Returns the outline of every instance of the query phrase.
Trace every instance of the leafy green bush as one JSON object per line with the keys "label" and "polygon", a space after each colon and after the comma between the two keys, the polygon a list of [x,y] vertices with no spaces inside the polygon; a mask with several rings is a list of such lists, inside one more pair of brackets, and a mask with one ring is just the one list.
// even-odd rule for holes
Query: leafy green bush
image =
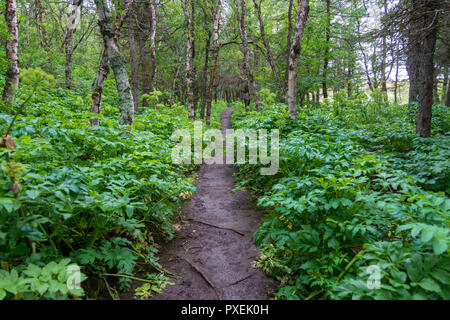
{"label": "leafy green bush", "polygon": [[[331,110],[327,108],[300,111],[297,121],[289,119],[285,106],[268,107],[257,113],[238,113],[233,116],[235,127],[243,128],[279,129],[281,133],[280,150],[280,172],[274,176],[259,176],[259,166],[239,165],[240,187],[254,189],[259,197],[258,204],[268,210],[267,218],[257,232],[255,242],[263,248],[257,265],[280,280],[283,285],[276,297],[283,299],[450,299],[449,254],[450,236],[449,221],[450,205],[448,182],[450,178],[448,137],[439,135],[427,140],[416,136],[404,107],[385,106],[386,113],[366,117],[357,104],[348,107],[343,94]],[[369,289],[368,282],[374,267],[379,272],[380,288]]]}
{"label": "leafy green bush", "polygon": [[[89,124],[90,114],[87,109],[76,105],[78,95],[65,90],[56,89],[47,93],[48,101],[37,102],[19,117],[10,134],[17,146],[15,150],[4,148],[0,150],[0,262],[11,269],[8,273],[2,272],[0,283],[1,298],[48,299],[70,297],[74,292],[67,292],[62,285],[64,278],[58,270],[54,271],[56,279],[49,280],[40,287],[32,287],[30,275],[26,268],[53,268],[55,261],[66,261],[77,263],[88,277],[102,279],[101,274],[114,274],[121,289],[129,288],[131,277],[142,269],[137,263],[138,259],[153,266],[157,270],[163,271],[157,260],[156,242],[174,237],[173,218],[181,202],[181,194],[194,192],[192,172],[194,167],[173,165],[171,159],[172,148],[175,144],[169,138],[177,128],[192,129],[193,125],[181,114],[174,114],[169,111],[148,109],[136,116],[135,130],[124,139],[114,106],[102,116],[101,126],[93,128]],[[0,113],[0,131],[4,132],[12,119],[11,115]],[[19,287],[11,287],[8,281],[14,281]],[[111,97],[106,95],[105,101],[111,101]],[[103,105],[108,109],[108,102]]]}

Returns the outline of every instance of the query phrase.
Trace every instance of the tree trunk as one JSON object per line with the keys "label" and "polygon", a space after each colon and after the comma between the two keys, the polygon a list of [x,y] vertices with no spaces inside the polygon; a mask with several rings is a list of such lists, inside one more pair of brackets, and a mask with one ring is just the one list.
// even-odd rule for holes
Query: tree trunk
{"label": "tree trunk", "polygon": [[[172,87],[172,104],[176,103],[175,102],[174,97],[176,95],[177,89],[177,81],[183,65],[182,61],[183,56],[182,54],[185,48],[184,43],[183,46],[180,48],[179,49],[178,57],[177,66],[175,74],[173,78]],[[180,88],[180,93],[178,96],[179,99],[182,100],[182,93]]]}
{"label": "tree trunk", "polygon": [[44,8],[40,0],[37,0],[36,2],[37,18],[36,16],[37,29],[38,33],[40,36],[40,42],[44,48],[45,51],[48,52],[50,51],[50,46],[47,32],[45,26],[46,17],[46,13]]}
{"label": "tree trunk", "polygon": [[[386,67],[387,61],[387,37],[383,32],[382,41],[382,52],[381,73],[381,89],[383,92],[387,92],[387,78],[386,71],[387,65]],[[383,0],[383,4],[382,2],[385,17],[389,16],[388,15],[388,7],[387,0]]]}
{"label": "tree trunk", "polygon": [[78,11],[83,2],[82,0],[73,0],[71,10],[72,8],[71,14],[68,19],[67,28],[65,34],[64,44],[65,52],[65,74],[66,88],[72,89],[72,75],[73,53],[74,49],[73,48],[73,37],[78,21],[77,22],[78,16]]}
{"label": "tree trunk", "polygon": [[426,6],[427,11],[424,15],[424,26],[431,28],[431,29],[425,37],[423,43],[423,53],[421,60],[419,71],[420,82],[419,85],[419,106],[416,127],[416,132],[425,138],[431,137],[431,125],[432,115],[433,95],[434,73],[434,59],[437,37],[437,24],[438,24],[432,4]]}
{"label": "tree trunk", "polygon": [[263,42],[265,49],[266,49],[267,59],[272,71],[274,78],[275,78],[278,89],[281,96],[283,95],[283,88],[279,74],[276,68],[276,66],[270,45],[270,44],[267,39],[261,10],[261,6],[262,5],[258,4],[258,0],[253,0],[253,1],[256,11],[259,23],[260,29],[261,39]]}
{"label": "tree trunk", "polygon": [[[91,109],[91,113],[101,114],[102,95],[104,82],[108,75],[109,71],[109,64],[108,55],[106,47],[103,50],[103,51],[96,77],[93,84],[92,102]],[[99,126],[101,121],[97,118],[92,118],[90,122],[92,126]]]}
{"label": "tree trunk", "polygon": [[[140,81],[143,94],[148,95],[151,93],[151,77],[149,72],[150,66],[149,55],[147,54],[146,47],[147,37],[145,27],[151,24],[151,20],[149,16],[150,11],[148,2],[144,2],[140,8],[137,23],[138,21],[138,38],[139,54],[140,76]],[[145,98],[142,103],[143,108],[149,107],[148,102]]]}
{"label": "tree trunk", "polygon": [[202,95],[201,116],[200,114],[201,119],[205,119],[205,112],[207,100],[207,88],[208,72],[207,72],[209,65],[209,60],[210,44],[212,35],[210,31],[208,31],[208,35],[205,48],[205,60],[203,70],[203,77],[202,82],[203,80],[202,90],[203,90]]}
{"label": "tree trunk", "polygon": [[156,91],[157,87],[156,88],[157,78],[157,70],[156,49],[156,45],[155,40],[156,36],[157,20],[155,4],[155,0],[150,0],[151,23],[150,38],[150,52],[152,68],[151,81],[151,89],[152,91]]}
{"label": "tree trunk", "polygon": [[286,64],[287,65],[285,73],[284,86],[283,98],[281,99],[287,102],[288,79],[289,75],[289,65],[290,57],[292,42],[292,35],[293,29],[292,20],[293,4],[293,0],[289,0],[288,17],[288,28],[287,43]]}
{"label": "tree trunk", "polygon": [[131,67],[131,75],[133,91],[133,95],[134,109],[135,113],[139,112],[140,98],[140,90],[139,83],[140,85],[139,74],[139,67],[137,55],[137,51],[135,38],[134,17],[130,12],[128,15],[128,33],[130,53]]}
{"label": "tree trunk", "polygon": [[309,0],[299,0],[299,6],[296,18],[295,28],[289,56],[288,73],[288,98],[289,114],[292,119],[296,119],[297,115],[297,97],[296,93],[297,81],[298,66],[301,49],[301,45],[305,28],[309,13]]}
{"label": "tree trunk", "polygon": [[347,82],[347,97],[350,98],[352,96],[353,92],[353,69],[350,67],[348,67]]}
{"label": "tree trunk", "polygon": [[326,0],[327,23],[326,28],[326,38],[325,49],[324,58],[323,79],[322,87],[323,89],[323,95],[324,99],[329,97],[328,96],[328,89],[327,82],[328,76],[329,54],[330,49],[331,27],[331,0]]}
{"label": "tree trunk", "polygon": [[358,18],[357,20],[357,30],[358,42],[359,48],[362,54],[363,58],[364,66],[367,79],[367,81],[369,88],[373,93],[374,89],[374,88],[370,74],[368,64],[368,60],[365,49],[364,49],[362,44],[361,39],[360,22]]}
{"label": "tree trunk", "polygon": [[[409,36],[408,42],[407,53],[407,69],[409,77],[409,81],[410,85],[409,90],[409,104],[417,103],[419,100],[419,91],[420,67],[422,47],[422,39],[416,35],[414,30],[420,30],[422,27],[418,21],[413,21],[411,23],[409,32],[414,35]],[[418,2],[417,0],[412,1],[412,10],[417,10]]]}
{"label": "tree trunk", "polygon": [[442,93],[441,103],[444,104],[446,103],[446,96],[449,84],[449,77],[448,68],[446,68],[445,71],[444,75],[444,79]]}
{"label": "tree trunk", "polygon": [[18,34],[17,11],[17,7],[16,0],[6,0],[5,11],[5,18],[8,30],[9,38],[6,42],[6,53],[9,64],[6,75],[5,83],[2,97],[4,101],[8,100],[13,101],[15,100],[16,90],[18,88],[19,80],[18,52]]}
{"label": "tree trunk", "polygon": [[119,107],[121,115],[119,122],[122,125],[132,126],[134,118],[134,104],[126,66],[125,60],[121,54],[115,36],[115,29],[113,25],[111,13],[104,0],[95,0],[99,21],[100,31],[103,38],[109,59],[110,66],[114,72],[117,90],[119,95]]}
{"label": "tree trunk", "polygon": [[419,44],[415,43],[409,45],[408,51],[407,68],[409,76],[410,87],[409,88],[409,104],[416,102],[418,102],[419,98],[419,80],[420,74],[419,76],[420,68],[420,52],[421,50]]}
{"label": "tree trunk", "polygon": [[215,84],[217,68],[220,50],[221,46],[219,43],[219,31],[221,14],[222,6],[222,0],[218,0],[216,8],[216,11],[213,23],[213,30],[212,34],[213,44],[213,52],[212,63],[210,73],[210,80],[208,92],[207,97],[207,105],[206,124],[209,125],[211,124],[211,119],[212,103],[213,95]]}
{"label": "tree trunk", "polygon": [[395,76],[394,93],[394,100],[397,105],[398,101],[398,89],[399,71],[399,45],[397,45],[396,60],[396,69]]}
{"label": "tree trunk", "polygon": [[438,68],[435,67],[434,75],[433,86],[433,102],[434,104],[438,104],[440,101],[438,93],[439,80],[438,78],[439,72]]}
{"label": "tree trunk", "polygon": [[450,107],[450,84],[448,84],[447,87],[447,94],[445,104],[448,107]]}
{"label": "tree trunk", "polygon": [[189,119],[193,121],[195,120],[195,102],[193,84],[193,63],[194,49],[192,29],[192,25],[191,18],[190,14],[189,1],[185,0],[183,2],[183,8],[185,16],[186,22],[186,28],[187,38],[186,45],[187,49],[186,58],[186,85],[188,100],[188,109]]}
{"label": "tree trunk", "polygon": [[[195,26],[196,25],[192,24],[192,70],[193,90],[194,120],[197,118],[197,113],[199,97],[199,83],[197,80],[197,71],[195,62],[196,56],[196,39],[195,37],[196,33]],[[191,21],[195,21],[196,16],[196,12],[195,9],[196,9],[194,1],[189,1],[191,5]]]}
{"label": "tree trunk", "polygon": [[256,108],[259,109],[261,105],[260,106],[260,101],[257,90],[253,74],[251,70],[250,63],[250,52],[248,46],[248,42],[246,20],[246,5],[245,0],[240,0],[240,14],[239,11],[239,6],[238,1],[235,2],[237,11],[238,20],[238,24],[240,32],[241,41],[243,46],[244,56],[243,70],[246,77],[246,81],[248,81],[249,87],[255,101]]}

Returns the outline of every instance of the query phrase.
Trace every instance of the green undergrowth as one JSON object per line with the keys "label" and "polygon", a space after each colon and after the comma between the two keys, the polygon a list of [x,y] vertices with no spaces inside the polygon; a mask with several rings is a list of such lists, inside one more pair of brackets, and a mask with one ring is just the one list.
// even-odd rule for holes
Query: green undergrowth
{"label": "green undergrowth", "polygon": [[233,121],[235,128],[279,129],[281,134],[280,149],[280,171],[274,176],[260,176],[260,165],[239,165],[239,187],[255,190],[258,200],[258,204],[267,210],[267,216],[256,234],[256,244],[263,247],[257,265],[280,281],[282,286],[275,296],[280,299],[450,299],[449,215],[450,211],[450,139],[449,134],[450,113],[445,106],[434,106],[433,137],[429,139],[420,138],[414,134],[414,113],[411,108],[404,106],[379,105],[365,96],[327,102],[319,108],[299,110],[298,120],[290,120],[285,106],[277,105],[265,107],[261,112],[234,112]]}
{"label": "green undergrowth", "polygon": [[[169,281],[167,273],[158,262],[157,243],[173,238],[175,233],[173,225],[180,203],[194,193],[195,167],[173,165],[171,159],[173,143],[170,138],[175,129],[193,129],[193,124],[187,120],[187,109],[182,105],[168,106],[161,104],[147,108],[137,115],[130,135],[123,135],[128,129],[118,126],[117,96],[107,81],[100,127],[90,127],[89,97],[54,87],[54,82],[50,76],[42,89],[23,85],[16,106],[31,96],[10,132],[16,146],[15,150],[8,148],[0,149],[0,273],[0,299],[61,299],[87,297],[95,297],[105,291],[105,282],[111,284],[113,295],[116,289],[127,290],[136,274],[145,274],[145,278],[138,278],[149,288],[141,287],[138,294],[147,296],[162,289]],[[18,108],[4,106],[0,118],[0,131],[5,132],[13,117],[12,112]],[[224,107],[220,102],[214,109],[214,125],[220,123],[217,113]],[[74,289],[69,285],[71,278],[83,282],[82,288]],[[70,273],[70,267],[82,269],[80,274]],[[43,78],[36,69],[31,75]],[[39,95],[30,94],[38,89]]]}

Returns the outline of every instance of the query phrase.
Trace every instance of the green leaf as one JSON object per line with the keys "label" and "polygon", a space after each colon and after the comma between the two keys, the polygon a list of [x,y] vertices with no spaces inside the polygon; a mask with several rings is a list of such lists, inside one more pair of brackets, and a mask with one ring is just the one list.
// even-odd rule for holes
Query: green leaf
{"label": "green leaf", "polygon": [[441,293],[441,290],[439,284],[434,280],[430,278],[425,278],[419,282],[419,286],[428,291],[436,292],[437,293]]}
{"label": "green leaf", "polygon": [[444,239],[434,239],[433,242],[433,250],[436,255],[439,255],[443,253],[447,250],[448,244],[447,246],[447,241]]}
{"label": "green leaf", "polygon": [[12,198],[0,198],[0,205],[4,207],[8,213],[12,213],[13,211],[18,209],[20,206],[20,204],[16,199]]}

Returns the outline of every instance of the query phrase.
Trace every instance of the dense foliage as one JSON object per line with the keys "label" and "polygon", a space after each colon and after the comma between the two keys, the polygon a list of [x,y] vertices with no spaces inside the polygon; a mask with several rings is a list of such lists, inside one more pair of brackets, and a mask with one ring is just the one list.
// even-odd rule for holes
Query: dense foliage
{"label": "dense foliage", "polygon": [[[72,0],[68,1],[0,0],[4,16],[0,21],[0,88],[4,87],[0,107],[0,299],[69,299],[117,297],[117,289],[129,289],[133,280],[144,284],[133,295],[147,299],[170,283],[169,274],[158,262],[158,244],[174,238],[180,203],[193,195],[197,166],[172,164],[172,133],[178,129],[192,130],[194,118],[218,128],[220,114],[230,105],[235,106],[234,123],[237,128],[278,129],[282,132],[281,172],[274,176],[261,176],[259,166],[239,165],[239,187],[254,190],[269,214],[257,234],[256,241],[263,249],[257,265],[281,281],[278,299],[358,298],[393,299],[449,299],[449,195],[450,63],[448,6],[445,1],[329,0],[172,0]],[[381,290],[368,289],[367,281],[376,286],[376,273],[381,275]],[[69,286],[81,280],[82,288]],[[282,103],[289,104],[291,116]]]}
{"label": "dense foliage", "polygon": [[[127,288],[133,275],[141,270],[138,262],[152,266],[156,274],[147,274],[148,283],[159,283],[151,291],[166,284],[169,279],[160,277],[165,272],[156,259],[157,246],[156,242],[174,237],[173,219],[181,200],[187,199],[194,191],[195,167],[172,165],[171,156],[174,143],[169,139],[177,128],[191,129],[194,125],[187,120],[187,112],[183,106],[166,106],[158,103],[159,110],[150,107],[137,116],[132,133],[124,136],[126,130],[118,125],[117,97],[111,84],[105,90],[104,113],[99,127],[91,127],[88,122],[91,117],[87,103],[75,92],[53,88],[51,77],[41,70],[32,70],[21,73],[24,79],[18,105],[28,100],[26,108],[21,112],[10,133],[17,148],[1,148],[0,205],[0,259],[3,269],[0,274],[0,298],[38,298],[57,299],[83,295],[83,290],[68,290],[66,266],[70,263],[80,266],[84,274],[103,282],[102,275],[109,274],[111,283],[118,283],[122,289]],[[14,116],[8,113],[0,113],[0,130],[4,133]],[[98,286],[94,280],[83,286],[92,289],[90,294],[94,296]],[[215,121],[226,105],[218,103],[215,109]],[[35,89],[28,91],[28,85]]]}
{"label": "dense foliage", "polygon": [[[347,99],[338,95],[332,104],[327,101],[319,108],[302,110],[297,120],[289,119],[285,106],[275,105],[250,114],[240,112],[234,114],[234,126],[241,128],[279,129],[281,133],[280,158],[280,172],[275,176],[260,176],[258,167],[247,165],[239,166],[240,187],[256,190],[259,199],[258,204],[268,210],[267,217],[256,235],[256,241],[263,249],[257,264],[282,282],[283,286],[276,295],[279,299],[450,299],[449,215],[450,211],[450,140],[448,135],[450,115],[448,108],[436,105],[434,109],[433,138],[426,140],[414,134],[414,116],[406,106],[382,106],[377,101],[360,95]],[[382,287],[373,291],[368,282],[375,283],[374,272],[379,272]]]}

